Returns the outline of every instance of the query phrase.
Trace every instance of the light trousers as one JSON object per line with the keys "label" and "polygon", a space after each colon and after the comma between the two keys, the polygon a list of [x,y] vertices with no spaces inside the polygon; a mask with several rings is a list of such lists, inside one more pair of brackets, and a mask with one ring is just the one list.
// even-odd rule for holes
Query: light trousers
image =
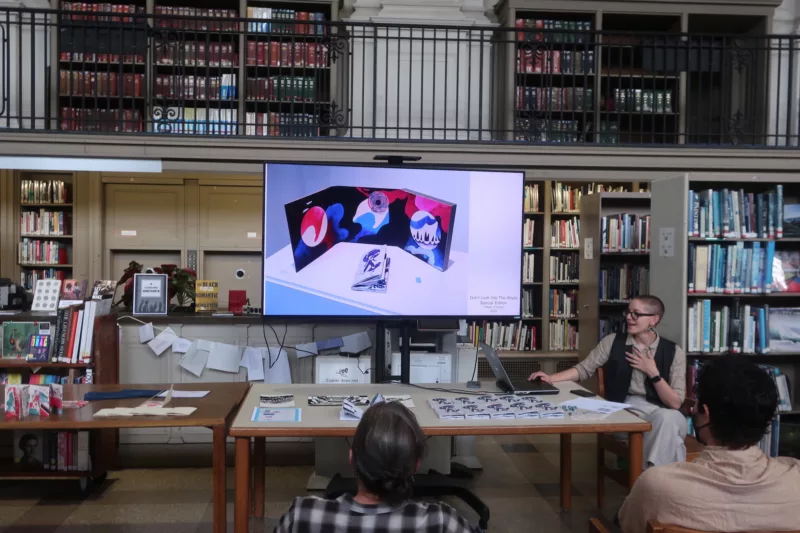
{"label": "light trousers", "polygon": [[686,450],[684,441],[688,430],[688,424],[684,415],[678,410],[659,407],[650,403],[642,396],[628,395],[625,402],[631,405],[631,409],[652,425],[652,430],[644,434],[643,443],[643,469],[653,466],[686,461]]}

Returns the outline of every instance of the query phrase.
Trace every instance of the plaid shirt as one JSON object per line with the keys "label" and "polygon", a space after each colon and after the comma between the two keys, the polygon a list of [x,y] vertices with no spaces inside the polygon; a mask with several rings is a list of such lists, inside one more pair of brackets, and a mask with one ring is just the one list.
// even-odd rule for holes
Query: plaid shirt
{"label": "plaid shirt", "polygon": [[289,511],[285,513],[273,533],[477,533],[481,531],[477,526],[472,526],[452,508],[444,504],[428,504],[409,501],[395,506],[386,504],[370,505],[362,505],[354,501],[351,495],[344,495],[335,500],[328,500],[315,497],[296,497]]}

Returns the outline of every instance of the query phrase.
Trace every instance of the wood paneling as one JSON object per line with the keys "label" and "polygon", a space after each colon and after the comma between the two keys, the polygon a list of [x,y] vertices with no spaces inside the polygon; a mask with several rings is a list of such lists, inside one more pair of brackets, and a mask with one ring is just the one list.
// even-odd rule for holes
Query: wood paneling
{"label": "wood paneling", "polygon": [[136,185],[106,184],[105,222],[106,240],[109,249],[147,248],[154,249],[169,247],[183,250],[185,238],[185,190],[183,186],[167,185]]}
{"label": "wood paneling", "polygon": [[205,249],[260,249],[262,240],[263,187],[240,187],[200,186],[200,245]]}

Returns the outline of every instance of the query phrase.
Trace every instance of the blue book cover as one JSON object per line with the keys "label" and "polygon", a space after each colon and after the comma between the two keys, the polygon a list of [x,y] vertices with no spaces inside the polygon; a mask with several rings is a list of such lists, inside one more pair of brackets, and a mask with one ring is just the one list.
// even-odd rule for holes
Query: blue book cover
{"label": "blue book cover", "polygon": [[775,212],[776,236],[778,238],[783,238],[783,214],[784,210],[783,205],[783,187],[780,183],[776,187],[776,208]]}
{"label": "blue book cover", "polygon": [[703,301],[703,340],[702,338],[703,346],[702,352],[710,352],[710,340],[711,308],[711,301],[707,299]]}
{"label": "blue book cover", "polygon": [[766,258],[764,266],[764,282],[765,292],[771,292],[773,283],[773,264],[775,253],[775,241],[771,241],[767,243],[766,250]]}

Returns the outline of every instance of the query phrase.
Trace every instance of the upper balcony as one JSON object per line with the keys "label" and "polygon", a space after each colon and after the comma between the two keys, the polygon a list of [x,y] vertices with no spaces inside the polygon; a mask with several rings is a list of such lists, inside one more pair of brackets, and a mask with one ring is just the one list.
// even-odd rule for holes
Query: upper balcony
{"label": "upper balcony", "polygon": [[248,10],[249,18],[240,18],[238,11],[161,8],[150,14],[134,7],[99,4],[99,11],[0,9],[0,131],[91,133],[103,135],[285,137],[311,139],[415,141],[419,142],[595,145],[796,148],[798,144],[798,37],[777,35],[596,31],[590,20],[517,19],[515,27],[387,24],[327,21],[325,14],[283,10]]}

